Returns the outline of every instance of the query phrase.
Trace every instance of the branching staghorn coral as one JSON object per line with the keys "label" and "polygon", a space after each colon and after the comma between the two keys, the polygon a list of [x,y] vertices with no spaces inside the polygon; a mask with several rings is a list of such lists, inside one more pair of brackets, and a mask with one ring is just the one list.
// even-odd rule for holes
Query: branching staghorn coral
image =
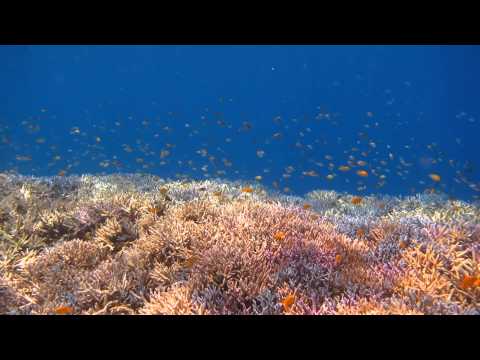
{"label": "branching staghorn coral", "polygon": [[347,194],[321,191],[312,192],[305,198],[284,195],[247,183],[215,180],[195,181],[168,181],[144,174],[45,178],[23,177],[9,174],[0,177],[0,302],[0,312],[8,314],[403,314],[479,314],[480,269],[479,265],[480,231],[478,206],[436,194],[425,194],[403,198],[366,196],[359,200]]}

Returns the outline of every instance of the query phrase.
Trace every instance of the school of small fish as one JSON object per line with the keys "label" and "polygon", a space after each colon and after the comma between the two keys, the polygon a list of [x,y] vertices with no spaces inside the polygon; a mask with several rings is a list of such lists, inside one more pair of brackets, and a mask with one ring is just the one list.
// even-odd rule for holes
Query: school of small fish
{"label": "school of small fish", "polygon": [[[268,125],[256,126],[253,120],[229,120],[225,114],[206,109],[198,119],[183,121],[180,113],[172,112],[146,119],[139,119],[131,115],[109,121],[103,120],[91,124],[57,128],[58,118],[46,108],[20,122],[21,136],[15,139],[10,135],[11,127],[0,124],[0,146],[5,158],[3,171],[21,173],[64,176],[83,173],[145,172],[183,179],[221,178],[250,179],[286,193],[293,192],[299,180],[314,188],[354,189],[359,193],[376,192],[381,188],[399,189],[405,193],[446,193],[455,199],[455,186],[468,191],[474,199],[480,199],[480,184],[472,161],[460,161],[448,156],[437,142],[431,141],[426,146],[418,145],[415,137],[406,138],[403,145],[393,145],[382,139],[381,128],[389,125],[385,116],[369,110],[361,114],[357,132],[327,134],[332,127],[340,128],[344,122],[341,114],[318,107],[315,115],[288,119],[280,115],[273,116]],[[462,139],[455,137],[455,144],[461,147]],[[471,123],[476,123],[475,117],[467,116]],[[174,143],[179,137],[186,140]],[[463,114],[456,119],[462,119],[468,115]],[[397,118],[399,126],[405,124]],[[243,192],[252,193],[247,187]],[[228,101],[222,98],[221,104]]]}

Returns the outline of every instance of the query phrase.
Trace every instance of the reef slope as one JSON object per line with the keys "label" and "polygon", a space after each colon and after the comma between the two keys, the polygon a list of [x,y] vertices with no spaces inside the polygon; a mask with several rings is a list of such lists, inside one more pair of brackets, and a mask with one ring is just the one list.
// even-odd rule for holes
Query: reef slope
{"label": "reef slope", "polygon": [[360,198],[331,191],[313,191],[302,198],[273,193],[257,184],[216,180],[198,181],[168,181],[148,174],[36,178],[0,173],[0,313],[5,314],[480,314],[480,210],[478,206],[436,194],[421,194],[409,197],[371,196]]}

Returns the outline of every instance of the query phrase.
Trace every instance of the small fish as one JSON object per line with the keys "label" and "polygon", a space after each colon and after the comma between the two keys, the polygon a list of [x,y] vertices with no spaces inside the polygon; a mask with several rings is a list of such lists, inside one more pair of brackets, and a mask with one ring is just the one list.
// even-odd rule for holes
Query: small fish
{"label": "small fish", "polygon": [[252,187],[245,187],[241,189],[241,192],[246,193],[253,193],[253,191],[254,191]]}
{"label": "small fish", "polygon": [[356,172],[358,176],[363,177],[368,177],[368,172],[365,170],[359,170]]}
{"label": "small fish", "polygon": [[282,137],[282,134],[278,132],[276,133],[275,133],[271,136],[275,139],[278,139]]}
{"label": "small fish", "polygon": [[80,129],[77,127],[72,127],[70,131],[70,134],[75,134],[73,135],[80,134]]}
{"label": "small fish", "polygon": [[157,216],[161,215],[162,211],[159,207],[155,206],[151,206],[148,208],[148,212],[153,215],[156,216]]}
{"label": "small fish", "polygon": [[460,288],[464,290],[467,290],[475,287],[479,287],[480,285],[480,278],[474,276],[464,275],[464,276],[459,285]]}
{"label": "small fish", "polygon": [[170,155],[170,151],[168,150],[161,150],[160,153],[160,158],[164,158],[169,156]]}
{"label": "small fish", "polygon": [[281,302],[283,306],[284,310],[285,311],[289,311],[292,305],[294,304],[295,300],[295,296],[294,294],[290,294],[284,298]]}
{"label": "small fish", "polygon": [[301,173],[305,176],[313,177],[317,177],[319,176],[318,173],[313,170],[309,171],[305,171]]}
{"label": "small fish", "polygon": [[402,250],[403,249],[407,248],[408,245],[406,241],[402,240],[401,240],[399,244],[399,246]]}
{"label": "small fish", "polygon": [[366,166],[367,164],[366,162],[362,160],[358,160],[357,163],[358,166]]}
{"label": "small fish", "polygon": [[362,198],[358,196],[354,196],[351,200],[351,203],[355,205],[357,205],[361,203],[362,202]]}
{"label": "small fish", "polygon": [[195,256],[191,256],[193,257],[188,258],[183,264],[185,267],[189,269],[192,268],[197,261],[198,260]]}
{"label": "small fish", "polygon": [[255,176],[255,180],[259,182],[262,180],[262,176]]}
{"label": "small fish", "polygon": [[285,239],[286,235],[284,232],[280,231],[279,231],[274,234],[274,238],[279,241],[281,241]]}
{"label": "small fish", "polygon": [[428,175],[430,176],[429,177],[435,182],[439,182],[441,181],[441,177],[437,174],[433,173]]}
{"label": "small fish", "polygon": [[346,172],[350,170],[350,167],[345,165],[343,165],[339,167],[338,170],[344,172]]}
{"label": "small fish", "polygon": [[16,155],[16,160],[19,161],[31,161],[32,159],[32,157],[27,155],[28,156]]}
{"label": "small fish", "polygon": [[338,253],[335,257],[335,264],[336,266],[340,265],[343,259],[343,256],[339,254]]}
{"label": "small fish", "polygon": [[313,205],[308,204],[303,204],[303,209],[307,210],[313,207],[311,206]]}
{"label": "small fish", "polygon": [[61,177],[65,176],[66,172],[63,170],[61,170],[56,174]]}
{"label": "small fish", "polygon": [[60,315],[65,315],[73,313],[73,308],[69,306],[62,306],[60,307],[59,307],[54,310],[55,314]]}
{"label": "small fish", "polygon": [[365,228],[361,227],[356,230],[356,236],[360,238],[365,236],[366,232]]}
{"label": "small fish", "polygon": [[252,125],[251,123],[246,121],[247,122],[243,122],[242,125],[242,126],[241,130],[246,131],[250,131],[248,130],[252,129]]}

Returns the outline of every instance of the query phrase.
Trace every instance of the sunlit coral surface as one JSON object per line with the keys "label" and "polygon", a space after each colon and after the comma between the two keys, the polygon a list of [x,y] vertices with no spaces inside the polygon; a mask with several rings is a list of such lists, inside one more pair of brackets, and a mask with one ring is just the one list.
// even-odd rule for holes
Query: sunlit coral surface
{"label": "sunlit coral surface", "polygon": [[328,191],[315,191],[302,198],[273,193],[257,184],[235,183],[224,181],[166,181],[150,175],[124,175],[38,178],[1,174],[0,182],[0,313],[7,314],[352,314],[478,314],[480,310],[480,210],[478,205],[450,199],[446,195],[424,194],[402,198],[385,196],[364,198]]}

